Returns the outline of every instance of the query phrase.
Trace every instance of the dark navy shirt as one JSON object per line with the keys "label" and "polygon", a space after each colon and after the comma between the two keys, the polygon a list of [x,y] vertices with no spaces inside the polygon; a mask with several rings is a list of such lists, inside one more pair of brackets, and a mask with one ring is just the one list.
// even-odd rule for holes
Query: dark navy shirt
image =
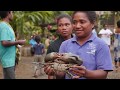
{"label": "dark navy shirt", "polygon": [[44,45],[42,44],[36,44],[33,46],[35,53],[35,55],[42,55],[43,54],[42,50],[44,49]]}

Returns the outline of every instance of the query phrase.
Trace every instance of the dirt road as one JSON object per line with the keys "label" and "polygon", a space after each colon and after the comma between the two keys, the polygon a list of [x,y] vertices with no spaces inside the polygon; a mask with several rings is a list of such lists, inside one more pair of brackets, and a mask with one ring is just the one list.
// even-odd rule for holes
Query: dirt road
{"label": "dirt road", "polygon": [[[20,60],[19,64],[16,69],[16,79],[47,79],[47,75],[43,72],[43,75],[39,76],[38,78],[34,78],[33,75],[33,66],[32,61],[33,63],[33,57],[22,57],[21,62]],[[0,79],[2,79],[3,78],[2,73],[2,69],[0,64]]]}

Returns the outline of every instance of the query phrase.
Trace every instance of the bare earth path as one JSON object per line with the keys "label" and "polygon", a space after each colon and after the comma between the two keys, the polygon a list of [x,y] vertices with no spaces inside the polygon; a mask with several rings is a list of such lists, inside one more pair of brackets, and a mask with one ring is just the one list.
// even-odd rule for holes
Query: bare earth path
{"label": "bare earth path", "polygon": [[[32,61],[33,63],[33,57],[22,57],[22,58],[18,65],[16,69],[16,79],[47,79],[47,77],[45,73],[43,72],[44,75],[39,76],[38,78],[34,78],[33,75],[33,66]],[[0,67],[0,79],[4,78],[2,77],[2,73],[1,64]]]}

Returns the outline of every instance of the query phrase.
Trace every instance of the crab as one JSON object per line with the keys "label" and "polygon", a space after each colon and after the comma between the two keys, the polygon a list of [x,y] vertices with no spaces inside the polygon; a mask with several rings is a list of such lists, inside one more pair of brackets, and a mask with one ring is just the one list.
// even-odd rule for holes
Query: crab
{"label": "crab", "polygon": [[54,52],[47,54],[45,57],[45,63],[51,65],[52,68],[54,68],[54,70],[59,71],[64,71],[64,72],[68,71],[71,66],[74,65],[79,65],[79,66],[83,64],[83,60],[77,55],[70,53],[59,53]]}

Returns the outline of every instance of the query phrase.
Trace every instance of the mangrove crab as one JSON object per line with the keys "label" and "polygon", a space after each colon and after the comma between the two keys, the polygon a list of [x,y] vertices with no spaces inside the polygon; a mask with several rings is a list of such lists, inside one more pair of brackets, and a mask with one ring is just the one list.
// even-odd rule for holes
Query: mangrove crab
{"label": "mangrove crab", "polygon": [[70,77],[73,76],[69,71],[69,68],[73,65],[79,65],[79,66],[83,64],[83,60],[77,55],[70,53],[59,53],[54,52],[47,54],[45,57],[45,63],[51,65],[52,69],[53,67],[55,71],[62,71],[67,73],[67,75],[68,73]]}

